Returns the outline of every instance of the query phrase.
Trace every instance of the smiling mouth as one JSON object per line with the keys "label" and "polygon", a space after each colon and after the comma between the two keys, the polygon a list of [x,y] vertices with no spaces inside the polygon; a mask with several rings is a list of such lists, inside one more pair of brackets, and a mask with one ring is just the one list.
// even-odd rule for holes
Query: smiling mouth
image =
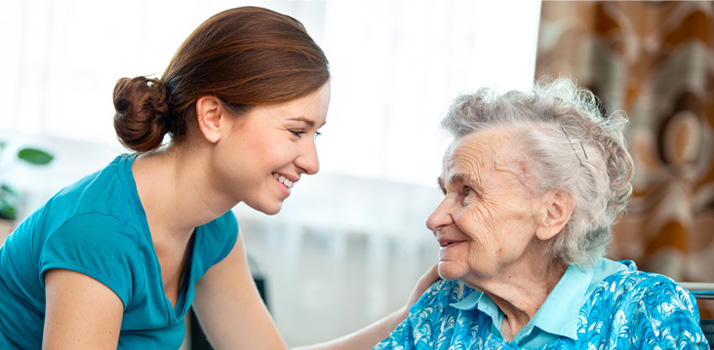
{"label": "smiling mouth", "polygon": [[451,241],[447,242],[439,242],[440,247],[442,247],[443,248],[453,244],[461,243],[463,241]]}
{"label": "smiling mouth", "polygon": [[294,186],[294,182],[291,181],[285,177],[276,173],[272,173],[273,177],[288,188],[290,188],[290,189]]}

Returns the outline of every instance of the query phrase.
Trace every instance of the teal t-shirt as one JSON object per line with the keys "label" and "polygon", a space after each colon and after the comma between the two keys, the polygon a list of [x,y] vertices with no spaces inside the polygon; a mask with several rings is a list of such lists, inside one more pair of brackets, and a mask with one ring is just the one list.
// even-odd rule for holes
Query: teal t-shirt
{"label": "teal t-shirt", "polygon": [[87,275],[104,284],[116,293],[125,305],[119,340],[119,349],[179,349],[185,333],[183,319],[193,300],[195,284],[211,266],[222,260],[235,245],[238,233],[237,221],[231,210],[209,223],[196,228],[188,266],[175,308],[165,296],[159,263],[153,245],[145,213],[140,201],[131,169],[135,156],[124,154],[116,158],[105,168],[63,189],[17,227],[0,248],[0,349],[41,349],[45,310],[44,271],[55,268],[73,270]]}

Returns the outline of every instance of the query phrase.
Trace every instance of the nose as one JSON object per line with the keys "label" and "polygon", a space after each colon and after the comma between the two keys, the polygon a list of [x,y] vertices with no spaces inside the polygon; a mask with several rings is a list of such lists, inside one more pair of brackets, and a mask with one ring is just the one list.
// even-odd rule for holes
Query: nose
{"label": "nose", "polygon": [[427,220],[426,224],[427,228],[433,232],[441,230],[445,227],[454,223],[453,218],[450,212],[449,207],[449,197],[445,197],[440,203],[434,211],[430,215]]}
{"label": "nose", "polygon": [[298,156],[295,161],[296,166],[298,166],[305,174],[312,175],[316,174],[319,170],[319,161],[316,147],[314,139],[306,138],[307,140],[304,144]]}

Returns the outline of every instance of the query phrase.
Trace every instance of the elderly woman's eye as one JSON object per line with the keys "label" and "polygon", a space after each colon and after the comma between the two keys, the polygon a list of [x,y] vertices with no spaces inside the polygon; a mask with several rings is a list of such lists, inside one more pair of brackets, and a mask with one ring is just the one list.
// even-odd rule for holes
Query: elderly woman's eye
{"label": "elderly woman's eye", "polygon": [[464,197],[467,197],[474,193],[473,189],[469,188],[470,187],[465,187],[463,191],[464,195]]}

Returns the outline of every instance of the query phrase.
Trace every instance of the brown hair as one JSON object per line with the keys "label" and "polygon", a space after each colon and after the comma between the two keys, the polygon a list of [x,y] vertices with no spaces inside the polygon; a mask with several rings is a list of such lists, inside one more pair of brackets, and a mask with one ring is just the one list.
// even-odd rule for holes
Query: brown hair
{"label": "brown hair", "polygon": [[173,57],[161,79],[153,79],[142,77],[119,79],[114,90],[114,126],[120,141],[129,148],[139,152],[146,152],[159,148],[167,132],[174,142],[178,142],[185,136],[188,127],[196,118],[195,103],[200,96],[212,95],[221,99],[225,108],[237,115],[246,112],[256,105],[280,103],[306,96],[324,85],[330,78],[328,62],[323,52],[308,34],[302,24],[294,18],[267,9],[255,7],[240,7],[216,14],[199,26],[184,42]]}

